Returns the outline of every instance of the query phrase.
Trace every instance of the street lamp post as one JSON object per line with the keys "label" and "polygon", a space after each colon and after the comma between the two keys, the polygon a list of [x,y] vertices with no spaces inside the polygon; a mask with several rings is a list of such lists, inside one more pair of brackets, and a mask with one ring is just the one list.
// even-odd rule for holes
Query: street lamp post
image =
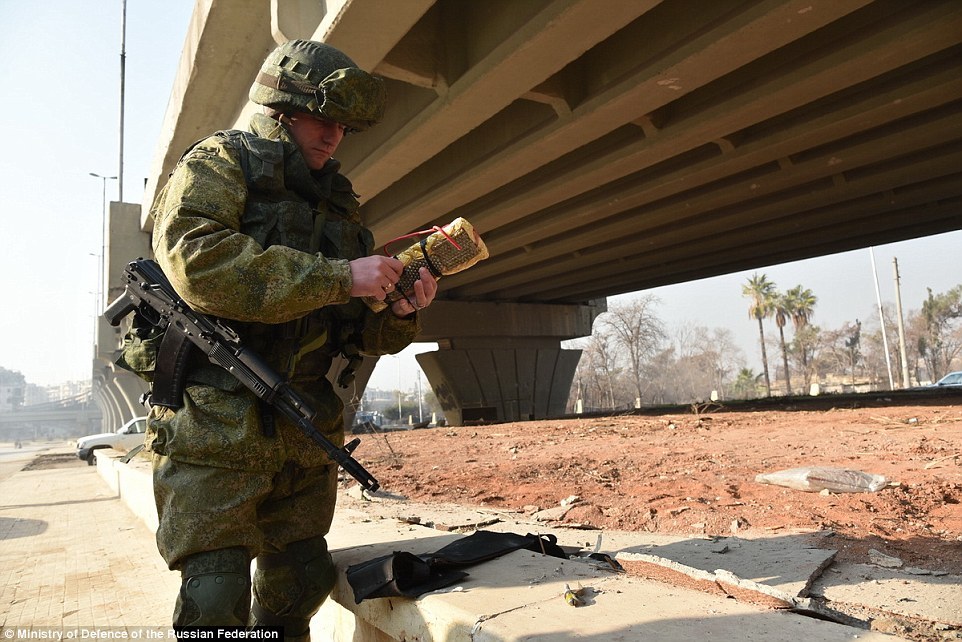
{"label": "street lamp post", "polygon": [[98,347],[98,319],[102,311],[100,300],[101,298],[100,284],[102,280],[100,272],[102,264],[100,254],[88,253],[88,255],[97,259],[97,286],[92,294],[94,295],[95,299],[93,315],[92,341],[94,356],[96,358]]}
{"label": "street lamp post", "polygon": [[102,216],[101,229],[100,277],[97,290],[99,294],[98,301],[101,311],[105,306],[103,299],[103,294],[105,290],[102,285],[106,275],[106,268],[105,264],[106,258],[106,210],[107,206],[106,197],[106,182],[109,180],[117,180],[118,176],[105,176],[89,171],[89,175],[96,178],[102,179],[102,205],[101,212]]}
{"label": "street lamp post", "polygon": [[417,371],[417,384],[418,406],[418,419],[419,423],[423,422],[423,411],[422,402],[423,396],[421,382],[421,371],[419,368]]}
{"label": "street lamp post", "polygon": [[399,356],[394,355],[395,360],[396,358],[398,369],[398,406],[399,416],[398,420],[399,426],[402,422],[402,412],[401,389],[401,361]]}

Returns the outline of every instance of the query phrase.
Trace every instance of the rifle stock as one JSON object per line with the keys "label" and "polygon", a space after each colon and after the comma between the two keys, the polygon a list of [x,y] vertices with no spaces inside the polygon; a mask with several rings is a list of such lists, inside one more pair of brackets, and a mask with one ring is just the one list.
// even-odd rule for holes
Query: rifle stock
{"label": "rifle stock", "polygon": [[176,292],[155,262],[140,258],[125,267],[126,291],[108,306],[103,314],[111,326],[117,326],[124,317],[135,311],[153,325],[168,332],[179,332],[202,351],[212,363],[227,370],[260,399],[277,409],[326,452],[329,458],[356,479],[363,488],[373,492],[379,488],[379,483],[351,454],[360,442],[357,438],[339,449],[312,425],[317,412],[290,386],[287,381],[258,355],[243,346],[239,336],[228,326],[190,308]]}

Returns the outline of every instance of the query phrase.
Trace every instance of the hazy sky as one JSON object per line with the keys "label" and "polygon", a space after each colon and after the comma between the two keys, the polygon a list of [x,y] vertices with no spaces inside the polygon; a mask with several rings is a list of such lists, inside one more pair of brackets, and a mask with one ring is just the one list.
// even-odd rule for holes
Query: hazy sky
{"label": "hazy sky", "polygon": [[[49,0],[30,2],[0,0],[0,120],[4,125],[4,148],[0,158],[0,226],[3,242],[0,264],[4,302],[0,308],[0,366],[22,372],[30,383],[43,385],[90,378],[98,265],[95,255],[101,252],[103,180],[89,176],[90,172],[113,177],[118,171],[119,88],[121,39],[121,0]],[[143,0],[127,3],[124,200],[140,202],[193,5],[192,0]],[[107,181],[107,200],[117,200],[117,181]]]}
{"label": "hazy sky", "polygon": [[[0,82],[3,88],[0,114],[5,127],[4,152],[0,157],[0,229],[4,243],[0,258],[4,302],[0,309],[0,366],[22,372],[30,383],[44,385],[90,377],[98,267],[101,239],[103,180],[89,176],[90,172],[113,177],[118,169],[119,72],[122,0],[48,0],[28,3],[0,0]],[[191,13],[193,0],[140,0],[127,6],[124,201],[140,203]],[[868,249],[761,269],[782,291],[801,283],[819,298],[813,322],[830,329],[849,321],[877,318],[875,290]],[[754,270],[650,291],[661,300],[656,310],[669,327],[682,324],[729,328],[744,351],[748,367],[760,371],[756,325],[747,315],[748,304],[740,289]],[[962,231],[875,248],[882,302],[895,302],[891,258],[898,257],[902,279],[902,300],[905,311],[919,309],[928,287],[940,293],[962,282]],[[434,348],[430,344],[413,345],[398,359],[382,359],[371,384],[386,389],[397,387],[399,364],[403,389],[411,389],[416,379],[414,354]],[[107,200],[117,200],[117,180],[106,181]]]}

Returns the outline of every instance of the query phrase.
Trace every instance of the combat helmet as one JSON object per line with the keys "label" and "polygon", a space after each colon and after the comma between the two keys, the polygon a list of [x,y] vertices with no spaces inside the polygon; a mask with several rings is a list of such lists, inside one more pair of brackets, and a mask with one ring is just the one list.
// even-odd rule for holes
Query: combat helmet
{"label": "combat helmet", "polygon": [[292,110],[311,113],[345,125],[349,130],[360,131],[367,129],[381,120],[386,102],[386,92],[382,81],[357,67],[353,60],[336,48],[320,42],[301,40],[291,40],[281,45],[268,55],[248,95],[252,102],[283,112]]}

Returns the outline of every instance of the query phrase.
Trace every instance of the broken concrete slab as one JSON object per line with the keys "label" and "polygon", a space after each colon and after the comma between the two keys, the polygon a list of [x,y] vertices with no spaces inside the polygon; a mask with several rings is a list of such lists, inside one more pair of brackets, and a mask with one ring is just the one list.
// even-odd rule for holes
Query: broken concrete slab
{"label": "broken concrete slab", "polygon": [[[873,639],[868,630],[900,634],[921,627],[869,618],[835,608],[824,597],[800,597],[810,591],[811,581],[835,553],[813,548],[808,533],[753,540],[741,538],[694,538],[687,536],[617,531],[587,532],[536,522],[530,514],[498,509],[474,509],[453,505],[425,505],[401,499],[381,498],[374,501],[342,496],[336,519],[351,517],[366,525],[362,528],[339,522],[332,530],[332,548],[347,547],[334,553],[339,565],[371,558],[380,551],[405,550],[413,553],[434,551],[458,536],[439,532],[435,523],[484,524],[484,530],[521,533],[553,534],[565,549],[610,553],[622,564],[626,555],[658,551],[703,568],[685,565],[681,571],[674,571],[664,558],[651,566],[662,574],[647,572],[648,582],[662,593],[696,589],[708,599],[730,604],[738,602],[757,615],[759,606],[779,609],[782,616],[787,609],[840,624],[841,637],[827,639]],[[543,609],[539,604],[525,604],[489,623],[486,613],[479,617],[480,629],[493,635],[501,625]],[[578,558],[577,574],[592,573],[591,577],[617,582],[639,580]],[[624,640],[647,639],[637,626],[629,623],[617,632]],[[470,576],[478,580],[491,562],[469,569]],[[696,626],[715,630],[716,621],[700,622]],[[341,613],[342,631],[353,616]],[[364,619],[355,619],[356,627],[370,626]],[[752,616],[765,629],[769,620]],[[619,616],[605,612],[605,624]],[[756,639],[785,639],[764,634]],[[776,619],[771,630],[779,630],[781,620]],[[463,587],[447,589],[455,593],[467,590]],[[429,613],[411,614],[415,620]],[[600,579],[593,579],[589,585],[595,588]],[[544,639],[553,639],[555,633],[546,633]],[[571,639],[558,632],[556,639]],[[580,621],[569,624],[576,631]],[[680,634],[673,639],[691,639]],[[758,554],[763,550],[768,552],[767,558]],[[386,543],[390,550],[379,548]],[[522,639],[508,636],[504,640]]]}
{"label": "broken concrete slab", "polygon": [[573,640],[598,640],[687,642],[694,639],[713,640],[803,640],[807,642],[849,642],[856,639],[860,642],[892,642],[898,638],[785,612],[757,608],[751,605],[649,580],[620,576],[604,584],[592,585],[597,591],[593,604],[575,609],[566,605],[559,597],[528,604],[524,609],[505,611],[485,621],[473,637],[472,642],[536,640],[540,642],[569,642]]}
{"label": "broken concrete slab", "polygon": [[857,616],[866,608],[879,612],[889,613],[914,619],[945,624],[957,628],[962,628],[962,576],[941,574],[934,572],[930,575],[919,575],[913,570],[884,568],[865,564],[837,563],[811,586],[812,595],[827,600],[827,606]]}
{"label": "broken concrete slab", "polygon": [[619,552],[615,558],[630,573],[690,585],[709,592],[720,592],[774,607],[791,607],[797,605],[797,599],[806,597],[812,583],[834,559],[836,551],[806,547],[801,538],[778,537],[755,539],[729,538],[703,539],[688,539],[662,545],[641,547]]}
{"label": "broken concrete slab", "polygon": [[[860,640],[892,640],[887,636],[784,612],[761,609],[750,604],[656,582],[604,572],[578,561],[548,557],[529,551],[517,551],[469,568],[469,576],[456,585],[412,599],[386,598],[367,600],[355,605],[343,573],[339,572],[333,599],[324,604],[324,615],[314,621],[337,622],[341,632],[350,630],[353,637],[318,638],[338,641],[356,639],[385,640],[424,639],[471,642],[569,641],[575,637],[580,639],[638,641],[656,639],[670,641],[691,640],[694,633],[712,639],[803,639],[809,642]],[[332,532],[332,552],[339,568],[396,550],[425,553],[459,537],[385,519],[371,519],[362,512],[338,510]],[[585,606],[571,607],[564,599],[565,586],[588,588]],[[356,638],[362,627],[367,632]]]}
{"label": "broken concrete slab", "polygon": [[558,506],[538,511],[531,515],[531,518],[539,522],[560,522],[573,507],[570,505],[560,505]]}

